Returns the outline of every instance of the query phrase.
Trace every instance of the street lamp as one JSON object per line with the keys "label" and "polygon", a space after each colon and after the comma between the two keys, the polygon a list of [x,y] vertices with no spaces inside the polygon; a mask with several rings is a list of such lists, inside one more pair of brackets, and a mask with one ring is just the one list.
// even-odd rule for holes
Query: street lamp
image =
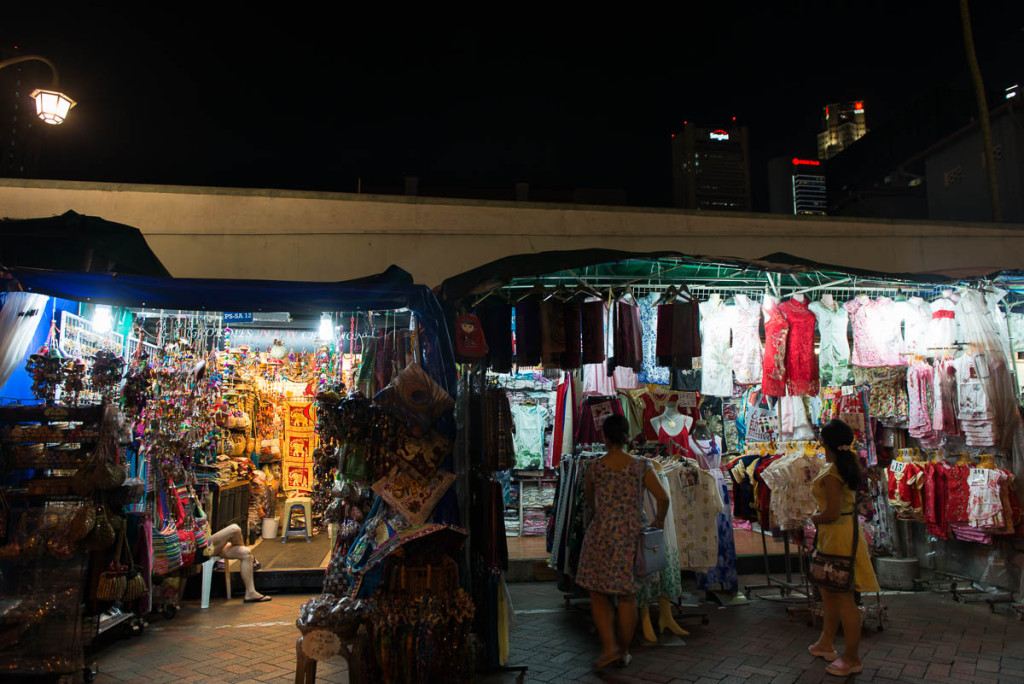
{"label": "street lamp", "polygon": [[45,63],[50,69],[52,73],[52,80],[50,89],[37,89],[30,95],[35,101],[38,116],[46,123],[53,125],[62,123],[70,110],[76,103],[65,94],[59,91],[59,76],[55,65],[49,60],[43,57],[35,55],[26,55],[0,61],[0,69],[27,61],[39,61]]}

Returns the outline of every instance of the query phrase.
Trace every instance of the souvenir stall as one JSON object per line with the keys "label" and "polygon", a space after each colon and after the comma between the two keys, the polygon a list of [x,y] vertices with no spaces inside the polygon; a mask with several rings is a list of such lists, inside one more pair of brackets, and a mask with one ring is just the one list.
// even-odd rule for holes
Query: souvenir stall
{"label": "souvenir stall", "polygon": [[[136,558],[148,597],[138,610],[175,604],[182,581],[209,558],[210,521],[219,519],[217,498],[202,494],[227,478],[244,477],[248,493],[254,472],[270,465],[260,486],[284,490],[285,506],[317,500],[318,513],[335,534],[328,549],[325,595],[304,610],[299,627],[311,644],[301,651],[300,666],[307,674],[319,659],[349,654],[360,641],[369,681],[417,681],[444,671],[451,681],[466,681],[472,666],[469,632],[474,611],[455,560],[465,539],[453,451],[455,427],[451,412],[455,390],[452,350],[435,298],[396,269],[375,278],[338,284],[180,280],[10,269],[7,297],[32,296],[78,302],[84,336],[111,336],[96,320],[97,309],[127,328],[110,342],[121,364],[116,373],[88,360],[55,386],[45,350],[32,359],[44,398],[86,396],[91,371],[116,377],[114,403],[123,408],[125,445],[118,460],[136,479],[138,492],[123,510],[139,522],[119,526],[130,539],[138,539]],[[326,344],[322,334],[311,356],[292,350],[244,348],[237,321],[226,321],[224,311],[312,312],[344,345]],[[306,438],[311,458],[302,462],[308,474],[289,480],[287,457],[297,440]],[[409,669],[404,648],[412,642],[418,653],[434,653]],[[67,420],[59,426],[77,443],[86,441]]]}
{"label": "souvenir stall", "polygon": [[[969,527],[978,542],[1007,532],[1016,510],[1009,484],[1021,473],[1017,380],[1011,351],[1016,348],[1013,307],[1024,292],[1015,276],[1003,274],[970,282],[952,282],[940,277],[840,271],[810,264],[699,259],[664,254],[638,255],[593,250],[512,257],[446,281],[439,290],[451,322],[475,315],[487,352],[477,366],[498,374],[522,369],[561,371],[550,462],[559,475],[551,529],[551,563],[568,591],[582,538],[582,478],[604,415],[625,414],[634,428],[634,448],[642,452],[651,442],[665,444],[674,463],[698,467],[718,484],[708,510],[719,533],[714,557],[696,573],[697,586],[729,601],[737,588],[734,528],[754,529],[777,543],[784,539],[790,575],[800,571],[787,556],[799,553],[806,519],[815,509],[809,485],[823,464],[815,428],[837,416],[855,428],[859,453],[869,475],[864,491],[863,526],[877,556],[920,556],[925,538],[934,553],[936,536],[900,530],[896,522],[907,496],[916,503],[934,530],[957,536],[937,511],[948,486],[941,480],[945,465],[970,469],[978,497],[987,485],[992,507],[953,512],[963,540]],[[971,577],[971,551],[952,547],[939,555]],[[925,466],[899,464],[910,458],[936,462],[929,480],[940,484],[926,492]],[[688,521],[675,519],[677,540],[687,534]],[[776,587],[783,596],[801,585],[792,581]],[[766,575],[777,571],[768,566],[768,543],[764,545]]]}

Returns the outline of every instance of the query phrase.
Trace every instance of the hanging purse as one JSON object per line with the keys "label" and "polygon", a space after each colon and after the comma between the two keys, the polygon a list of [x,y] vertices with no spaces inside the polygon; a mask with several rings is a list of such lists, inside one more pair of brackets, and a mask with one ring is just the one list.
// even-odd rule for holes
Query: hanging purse
{"label": "hanging purse", "polygon": [[855,580],[854,574],[859,537],[859,522],[856,510],[841,515],[853,515],[853,538],[852,551],[850,556],[827,554],[821,552],[818,548],[818,529],[815,525],[815,545],[810,557],[809,572],[811,581],[817,586],[828,591],[840,593],[853,591]]}
{"label": "hanging purse", "polygon": [[188,567],[194,564],[196,556],[196,544],[194,524],[190,516],[187,515],[180,497],[177,488],[171,488],[171,492],[177,507],[177,529],[180,546],[181,562],[181,567]]}
{"label": "hanging purse", "polygon": [[772,442],[777,440],[779,436],[780,426],[777,410],[769,408],[763,393],[760,400],[750,413],[747,420],[746,442]]}
{"label": "hanging purse", "polygon": [[[645,578],[666,568],[667,563],[666,548],[664,542],[664,529],[655,527],[646,527],[641,529],[638,538],[634,569],[634,573],[637,578]],[[638,515],[643,515],[643,502],[644,482],[646,475],[646,470],[640,479],[638,497]]]}
{"label": "hanging purse", "polygon": [[95,524],[92,530],[82,539],[81,546],[83,550],[90,551],[97,551],[106,549],[113,545],[116,539],[116,535],[108,516],[104,505],[101,504],[96,507],[95,520]]}
{"label": "hanging purse", "polygon": [[178,487],[178,498],[182,497],[191,502],[188,515],[195,540],[196,550],[195,555],[196,559],[207,558],[212,554],[212,533],[208,518],[205,513],[195,492],[184,487]]}
{"label": "hanging purse", "polygon": [[172,520],[169,520],[166,514],[165,492],[161,491],[156,496],[154,522],[152,535],[153,575],[165,575],[174,571],[181,567],[181,550],[177,527]]}

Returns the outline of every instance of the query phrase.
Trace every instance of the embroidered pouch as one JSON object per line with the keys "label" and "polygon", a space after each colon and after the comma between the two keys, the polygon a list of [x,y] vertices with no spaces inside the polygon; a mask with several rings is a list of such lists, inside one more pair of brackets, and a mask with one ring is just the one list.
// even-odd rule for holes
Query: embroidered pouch
{"label": "embroidered pouch", "polygon": [[390,385],[374,396],[374,401],[388,411],[397,415],[418,435],[425,434],[440,416],[454,407],[454,400],[442,387],[435,382],[419,364],[412,363],[393,379]]}
{"label": "embroidered pouch", "polygon": [[412,526],[419,526],[426,522],[440,499],[455,480],[455,474],[442,470],[437,471],[428,484],[424,485],[397,467],[395,467],[388,476],[376,482],[372,487],[373,491],[405,517]]}

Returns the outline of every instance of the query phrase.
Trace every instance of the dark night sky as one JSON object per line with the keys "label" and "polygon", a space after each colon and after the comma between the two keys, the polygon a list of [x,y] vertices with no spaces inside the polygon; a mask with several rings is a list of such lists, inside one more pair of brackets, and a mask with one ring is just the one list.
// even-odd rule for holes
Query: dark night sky
{"label": "dark night sky", "polygon": [[[61,128],[48,127],[39,176],[58,179],[353,191],[360,175],[369,186],[400,185],[403,174],[420,175],[422,186],[505,188],[520,179],[551,187],[625,187],[630,204],[666,205],[670,195],[669,135],[684,120],[719,126],[733,116],[749,127],[755,165],[779,154],[813,155],[820,108],[827,102],[850,98],[865,100],[869,128],[917,94],[944,83],[968,83],[957,1],[706,3],[699,10],[667,12],[600,14],[592,4],[586,16],[557,16],[545,6],[489,5],[487,15],[468,10],[449,17],[440,12],[418,13],[396,5],[373,15],[360,14],[345,2],[343,9],[289,14],[287,2],[267,11],[235,3],[233,11],[171,4],[154,16],[151,4],[129,10],[47,6],[47,14],[7,19],[0,28],[1,44],[48,56],[59,65],[64,89],[80,103]],[[972,9],[979,60],[990,92],[1024,78],[1024,2],[974,1]]]}

